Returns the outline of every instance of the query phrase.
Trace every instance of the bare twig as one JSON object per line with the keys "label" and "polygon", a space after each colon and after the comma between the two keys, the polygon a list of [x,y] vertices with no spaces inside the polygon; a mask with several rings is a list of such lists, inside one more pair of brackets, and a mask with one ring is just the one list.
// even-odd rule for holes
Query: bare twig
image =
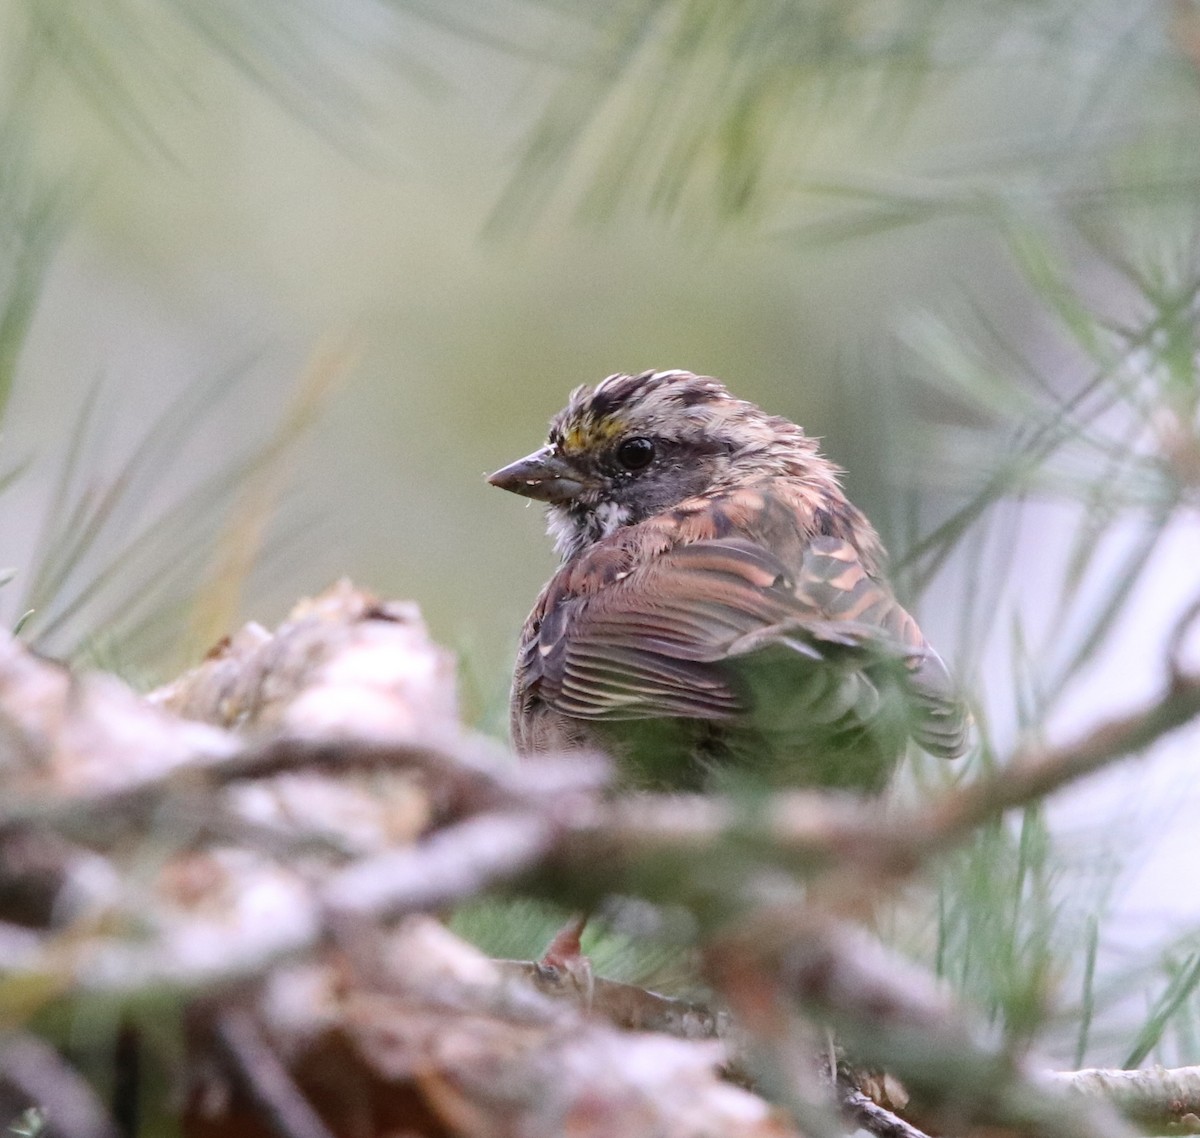
{"label": "bare twig", "polygon": [[[923,806],[919,815],[928,817],[909,838],[894,832],[889,838],[900,846],[909,845],[919,854],[955,843],[985,821],[1009,809],[1029,804],[1126,756],[1141,751],[1160,738],[1200,715],[1200,677],[1177,674],[1157,701],[1130,714],[1105,721],[1074,742],[1055,747],[1032,747],[1019,750],[1008,763],[970,785],[962,786]],[[913,820],[905,820],[902,829]]]}
{"label": "bare twig", "polygon": [[1124,1115],[1160,1133],[1167,1127],[1192,1133],[1200,1132],[1200,1065],[1172,1069],[1156,1068],[1140,1070],[1087,1069],[1070,1072],[1058,1072],[1051,1076],[1053,1082],[1076,1094],[1109,1102]]}
{"label": "bare twig", "polygon": [[64,1138],[117,1138],[117,1130],[94,1091],[76,1070],[65,1062],[55,1049],[36,1037],[22,1033],[4,1038],[0,1043],[0,1080],[29,1104],[39,1107],[48,1121],[51,1134]]}
{"label": "bare twig", "polygon": [[842,1112],[852,1124],[879,1138],[929,1138],[926,1134],[891,1111],[876,1103],[862,1091],[848,1090],[841,1095]]}
{"label": "bare twig", "polygon": [[204,753],[170,768],[134,773],[116,786],[59,795],[36,794],[24,797],[15,792],[0,808],[0,831],[21,824],[40,824],[70,834],[108,831],[118,817],[134,818],[174,795],[201,795],[238,782],[268,779],[280,774],[309,770],[348,775],[356,772],[412,770],[430,775],[446,810],[453,814],[507,805],[543,803],[563,794],[598,790],[608,781],[611,765],[598,757],[545,758],[518,765],[511,762],[494,747],[468,737],[442,744],[348,738],[305,738],[283,737],[247,747],[231,744],[223,754]]}
{"label": "bare twig", "polygon": [[233,1065],[246,1093],[280,1138],[333,1138],[332,1133],[299,1090],[281,1060],[265,1039],[251,1016],[244,1008],[225,1008],[216,1019],[215,1034],[224,1052]]}
{"label": "bare twig", "polygon": [[334,917],[347,916],[391,919],[414,911],[427,911],[463,901],[495,885],[506,883],[540,863],[552,846],[554,831],[549,819],[529,811],[483,814],[442,829],[413,847],[392,850],[373,858],[359,860],[332,878],[322,892],[324,903]]}
{"label": "bare twig", "polygon": [[924,971],[890,951],[862,931],[805,903],[798,893],[786,902],[760,906],[742,915],[730,929],[715,938],[705,956],[707,970],[722,993],[732,994],[731,1006],[746,1008],[751,1001],[746,998],[764,980],[820,1018],[833,1021],[856,1061],[887,1069],[898,1058],[903,1066],[907,1039],[936,1040],[940,1048],[953,1055],[976,1054],[979,1047],[958,1008]]}
{"label": "bare twig", "polygon": [[760,1040],[779,1035],[790,1005],[831,1025],[854,1062],[894,1072],[914,1093],[925,1091],[939,1099],[952,1096],[959,1120],[1029,1128],[1067,1138],[1132,1138],[1134,1132],[1102,1101],[1069,1098],[1063,1090],[978,1042],[961,1012],[935,988],[931,978],[857,929],[834,919],[798,899],[792,903],[761,907],[740,920],[735,930],[714,940],[706,954],[708,972],[741,1023]]}

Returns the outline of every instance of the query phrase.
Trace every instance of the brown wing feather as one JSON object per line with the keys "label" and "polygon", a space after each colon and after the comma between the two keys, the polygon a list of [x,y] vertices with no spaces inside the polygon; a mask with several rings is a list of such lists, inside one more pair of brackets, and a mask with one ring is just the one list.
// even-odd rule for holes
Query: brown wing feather
{"label": "brown wing feather", "polygon": [[[967,724],[944,666],[887,587],[868,572],[855,548],[841,537],[762,533],[763,522],[798,516],[755,494],[763,507],[748,519],[744,507],[733,534],[665,548],[658,527],[630,526],[596,545],[577,564],[561,569],[543,594],[519,661],[516,697],[523,714],[538,702],[562,715],[587,720],[627,720],[669,717],[732,720],[749,711],[733,680],[738,660],[780,650],[817,660],[850,656],[865,670],[883,658],[904,661],[915,711],[914,735],[923,747],[942,755],[962,752]],[[772,548],[801,553],[791,572]],[[728,509],[720,519],[720,530],[730,531]]]}

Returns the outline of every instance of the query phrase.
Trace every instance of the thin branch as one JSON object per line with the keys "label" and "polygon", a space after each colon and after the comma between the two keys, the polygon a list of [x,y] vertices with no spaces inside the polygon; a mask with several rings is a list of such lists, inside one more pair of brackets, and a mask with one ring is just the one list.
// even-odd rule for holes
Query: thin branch
{"label": "thin branch", "polygon": [[117,1138],[117,1130],[95,1093],[81,1075],[63,1059],[55,1049],[37,1037],[21,1033],[0,1040],[0,1084],[6,1085],[30,1105],[39,1107],[49,1122],[52,1132],[62,1138]]}
{"label": "thin branch", "polygon": [[434,776],[446,806],[459,811],[551,802],[561,795],[602,789],[610,779],[612,765],[600,756],[536,757],[513,763],[505,751],[483,739],[466,735],[438,743],[409,740],[378,740],[367,737],[303,737],[287,734],[206,766],[205,775],[221,785],[248,779],[262,779],[299,770],[315,770],[338,773],[360,770],[413,770]]}
{"label": "thin branch", "polygon": [[1101,1099],[1110,1103],[1125,1116],[1147,1127],[1180,1129],[1190,1133],[1200,1132],[1200,1065],[1172,1069],[1157,1068],[1140,1070],[1087,1069],[1070,1072],[1059,1072],[1050,1076],[1054,1083],[1084,1097]]}
{"label": "thin branch", "polygon": [[1158,700],[1134,712],[1099,724],[1077,740],[1056,746],[1035,745],[1018,750],[1009,762],[975,780],[931,797],[917,808],[897,810],[879,803],[814,791],[779,792],[753,815],[738,803],[697,795],[646,795],[584,806],[567,823],[558,854],[573,880],[602,868],[611,883],[615,871],[633,872],[670,854],[689,859],[670,884],[691,878],[701,886],[702,868],[727,855],[720,839],[735,835],[740,843],[754,842],[762,855],[801,871],[833,865],[871,871],[877,882],[911,874],[931,856],[962,841],[980,825],[1010,809],[1034,802],[1147,746],[1200,715],[1200,676],[1176,676]]}
{"label": "thin branch", "polygon": [[730,932],[714,939],[705,953],[706,971],[742,1025],[761,1042],[777,1036],[791,1008],[831,1025],[854,1064],[880,1068],[895,1074],[914,1094],[925,1091],[937,1102],[952,1094],[959,1127],[968,1122],[1017,1127],[1067,1138],[1133,1138],[1134,1131],[1104,1101],[1069,1097],[1064,1089],[979,1042],[961,1010],[937,989],[932,978],[858,929],[817,910],[797,892],[791,902],[762,906],[746,914]]}
{"label": "thin branch", "polygon": [[411,912],[435,910],[475,896],[492,886],[508,882],[539,864],[553,846],[553,828],[549,820],[530,811],[482,814],[442,829],[414,846],[391,850],[374,857],[359,860],[332,877],[322,892],[323,902],[335,920],[342,917],[392,919]]}
{"label": "thin branch", "polygon": [[[1074,742],[1055,747],[1036,746],[1019,750],[1008,763],[970,785],[962,786],[923,806],[920,815],[927,816],[914,835],[892,832],[891,841],[910,846],[917,856],[959,841],[978,826],[1005,811],[1043,799],[1051,793],[1122,758],[1138,752],[1200,715],[1200,676],[1177,675],[1157,701],[1133,713],[1105,721]],[[902,827],[912,824],[906,819]]]}
{"label": "thin branch", "polygon": [[248,1012],[240,1007],[225,1008],[217,1019],[214,1031],[222,1049],[235,1068],[244,1090],[280,1138],[334,1138],[332,1133],[297,1087],[283,1063],[264,1037]]}
{"label": "thin branch", "polygon": [[841,1097],[842,1111],[848,1121],[878,1138],[929,1138],[926,1134],[896,1114],[876,1103],[862,1091],[852,1090],[843,1093]]}
{"label": "thin branch", "polygon": [[[190,732],[197,732],[194,754],[150,769],[131,769],[118,783],[64,794],[13,794],[0,807],[0,830],[35,822],[69,834],[89,834],[110,829],[116,817],[132,821],[176,794],[195,796],[236,783],[269,779],[277,775],[306,771],[345,775],[360,772],[409,770],[429,775],[435,781],[440,807],[456,815],[503,805],[542,806],[561,796],[600,790],[609,780],[610,764],[597,756],[543,757],[517,765],[504,759],[498,749],[470,736],[441,744],[401,740],[277,737],[249,747],[238,747],[230,735],[228,747],[220,743],[223,733],[201,724],[180,722],[175,751],[188,746]],[[160,725],[165,713],[148,707],[147,724],[132,716],[123,725],[129,731]],[[117,707],[114,716],[127,710]]]}

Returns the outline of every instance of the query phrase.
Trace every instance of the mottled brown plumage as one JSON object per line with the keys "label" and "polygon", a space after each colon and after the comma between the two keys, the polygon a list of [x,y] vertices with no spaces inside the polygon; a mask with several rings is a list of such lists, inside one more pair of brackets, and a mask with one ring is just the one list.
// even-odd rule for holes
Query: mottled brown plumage
{"label": "mottled brown plumage", "polygon": [[841,492],[837,471],[799,427],[734,397],[716,379],[673,371],[611,376],[593,388],[579,388],[552,423],[547,446],[491,476],[491,483],[548,503],[549,526],[563,559],[526,622],[516,665],[511,706],[513,743],[521,753],[578,748],[600,749],[618,756],[631,779],[651,785],[698,786],[714,773],[741,771],[771,781],[878,789],[910,738],[932,753],[952,757],[964,751],[968,720],[944,666],[882,577],[883,550],[872,526]]}

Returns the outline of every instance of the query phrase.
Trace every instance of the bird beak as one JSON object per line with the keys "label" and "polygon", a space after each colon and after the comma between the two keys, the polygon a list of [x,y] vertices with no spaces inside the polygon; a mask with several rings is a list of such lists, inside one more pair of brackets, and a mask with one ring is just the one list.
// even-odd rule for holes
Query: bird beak
{"label": "bird beak", "polygon": [[532,499],[554,503],[562,503],[573,499],[582,491],[585,483],[580,473],[548,445],[492,474],[487,479],[489,484]]}

